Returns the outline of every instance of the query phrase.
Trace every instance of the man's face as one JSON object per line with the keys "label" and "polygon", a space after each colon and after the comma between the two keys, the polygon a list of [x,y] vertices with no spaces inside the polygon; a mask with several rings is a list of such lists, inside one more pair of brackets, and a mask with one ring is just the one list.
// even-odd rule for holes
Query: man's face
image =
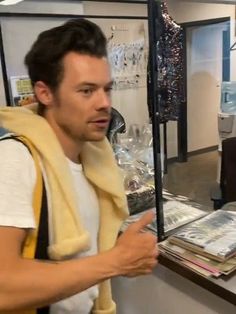
{"label": "man's face", "polygon": [[106,58],[100,58],[79,54],[74,52],[70,52],[64,57],[63,61],[64,71],[63,78],[57,90],[53,95],[53,101],[48,110],[48,120],[59,137],[63,138],[63,141],[71,141],[81,143],[88,141],[99,141],[104,138],[109,124],[111,107],[110,94],[112,84],[111,79],[109,66]]}

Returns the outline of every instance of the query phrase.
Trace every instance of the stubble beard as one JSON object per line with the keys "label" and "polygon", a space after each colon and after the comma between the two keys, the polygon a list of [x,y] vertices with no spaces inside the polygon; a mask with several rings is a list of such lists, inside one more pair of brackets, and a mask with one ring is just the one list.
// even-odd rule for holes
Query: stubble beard
{"label": "stubble beard", "polygon": [[106,134],[107,130],[104,130],[99,136],[95,134],[96,135],[91,134],[91,135],[86,134],[88,133],[83,133],[79,135],[78,134],[77,132],[73,132],[73,130],[72,130],[66,125],[61,124],[60,126],[64,133],[69,137],[75,142],[79,144],[87,142],[98,142],[104,140],[104,139],[106,136]]}

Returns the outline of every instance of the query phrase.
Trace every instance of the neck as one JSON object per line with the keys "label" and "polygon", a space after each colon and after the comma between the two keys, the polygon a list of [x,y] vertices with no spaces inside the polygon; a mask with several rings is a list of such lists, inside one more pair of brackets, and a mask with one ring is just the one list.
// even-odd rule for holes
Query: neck
{"label": "neck", "polygon": [[46,118],[46,119],[53,130],[58,139],[59,143],[60,143],[66,157],[72,161],[76,163],[80,163],[80,154],[82,150],[84,144],[85,143],[77,139],[73,139],[73,137],[69,135],[59,126],[55,123],[49,119]]}
{"label": "neck", "polygon": [[80,155],[83,145],[82,143],[76,143],[72,140],[68,140],[68,138],[64,138],[60,136],[57,135],[59,134],[56,134],[64,152],[66,157],[72,161],[76,163],[80,163]]}
{"label": "neck", "polygon": [[81,141],[77,140],[75,140],[63,132],[63,130],[59,129],[60,132],[55,132],[58,139],[61,145],[66,157],[70,159],[72,161],[76,163],[80,163],[80,159],[79,157],[83,147],[83,143]]}

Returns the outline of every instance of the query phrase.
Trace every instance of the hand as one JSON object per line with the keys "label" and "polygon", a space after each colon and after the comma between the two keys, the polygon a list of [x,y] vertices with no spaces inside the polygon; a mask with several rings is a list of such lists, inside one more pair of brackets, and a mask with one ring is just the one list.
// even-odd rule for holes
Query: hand
{"label": "hand", "polygon": [[113,249],[116,253],[116,257],[121,274],[130,277],[151,273],[153,269],[157,264],[157,258],[159,254],[157,244],[157,237],[150,232],[144,232],[142,229],[147,225],[151,223],[155,216],[152,211],[148,211],[136,222],[130,225],[122,235],[118,239],[114,248]]}

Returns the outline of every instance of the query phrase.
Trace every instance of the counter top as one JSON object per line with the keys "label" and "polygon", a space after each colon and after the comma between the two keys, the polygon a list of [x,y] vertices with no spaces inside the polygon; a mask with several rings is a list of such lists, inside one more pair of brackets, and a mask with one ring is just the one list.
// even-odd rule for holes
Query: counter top
{"label": "counter top", "polygon": [[231,275],[225,276],[222,275],[220,278],[206,278],[175,262],[171,260],[164,256],[160,255],[159,260],[160,264],[186,278],[190,280],[200,286],[229,302],[234,305],[236,305],[236,272],[233,272]]}
{"label": "counter top", "polygon": [[[160,264],[173,271],[185,278],[190,280],[201,287],[206,289],[211,292],[229,302],[234,305],[236,305],[236,270],[231,274],[226,276],[222,275],[221,277],[217,278],[207,278],[199,274],[194,272],[186,267],[172,260],[165,256],[161,255],[159,259]],[[177,196],[172,194],[167,191],[163,191],[164,198],[172,200],[177,200],[203,210],[209,212],[209,209],[205,205],[199,204],[183,196]]]}
{"label": "counter top", "polygon": [[[177,262],[171,259],[166,256],[160,255],[159,258],[159,263],[168,269],[198,285],[198,286],[203,288],[216,295],[228,302],[236,306],[236,270],[231,274],[226,276],[222,275],[218,278],[207,278],[191,270]],[[178,201],[186,205],[189,205],[194,207],[205,211],[210,213],[211,211],[204,205],[195,202],[191,200],[184,196],[178,195],[174,195],[165,190],[164,189],[163,194],[165,200],[173,200]],[[175,232],[174,230],[171,232]]]}

